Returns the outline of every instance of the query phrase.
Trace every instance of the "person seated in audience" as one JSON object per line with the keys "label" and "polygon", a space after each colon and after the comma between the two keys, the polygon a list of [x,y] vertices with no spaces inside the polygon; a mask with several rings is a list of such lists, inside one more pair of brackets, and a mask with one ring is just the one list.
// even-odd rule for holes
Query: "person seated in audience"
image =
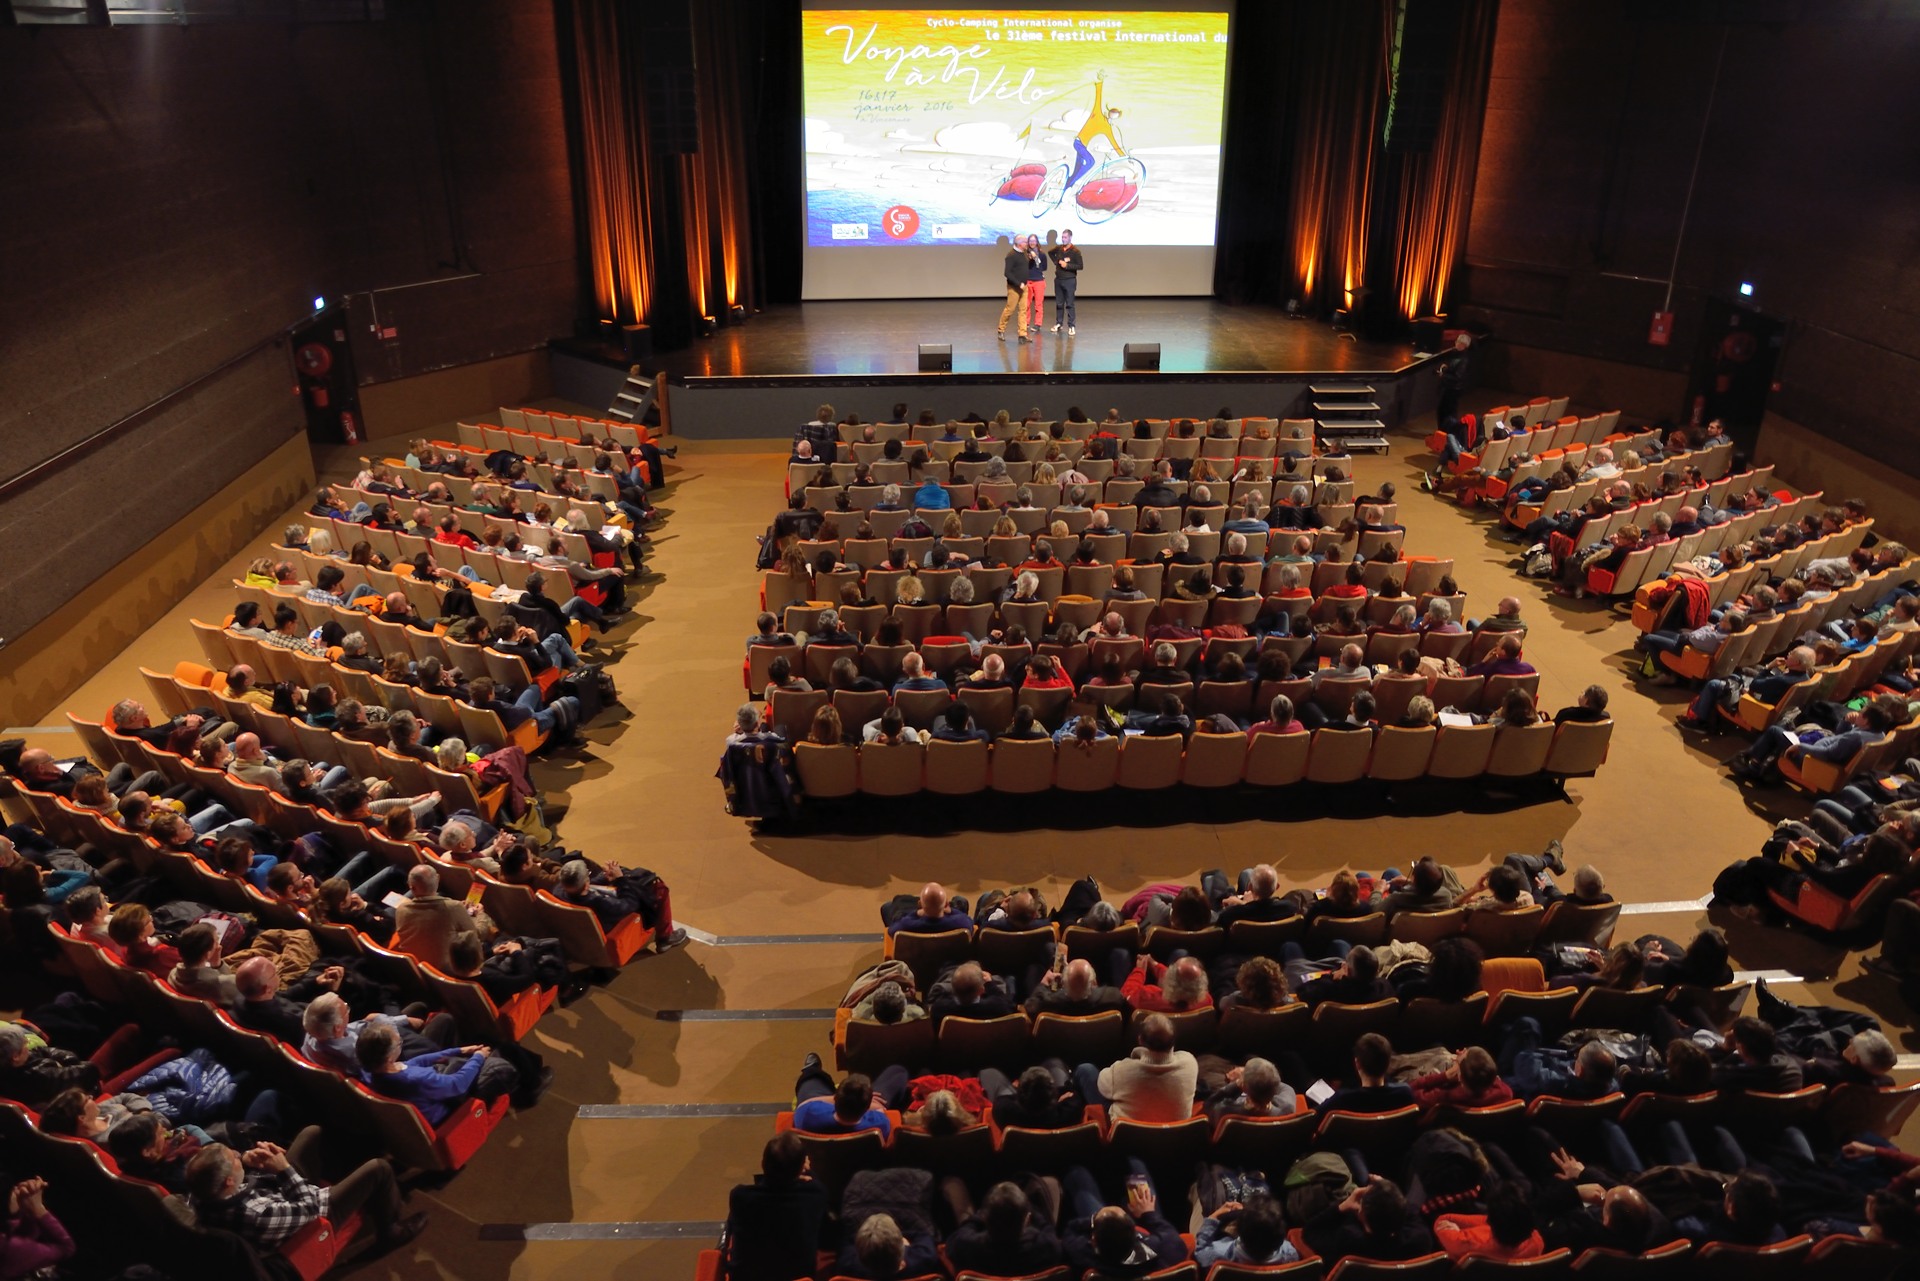
{"label": "person seated in audience", "polygon": [[1277,1067],[1267,1059],[1255,1056],[1242,1067],[1232,1067],[1226,1071],[1224,1084],[1204,1101],[1209,1119],[1217,1121],[1223,1116],[1270,1117],[1291,1115],[1296,1111],[1297,1101],[1294,1090],[1283,1083]]}
{"label": "person seated in audience", "polygon": [[[1198,1063],[1193,1053],[1175,1048],[1173,1024],[1162,1014],[1148,1014],[1138,1025],[1138,1044],[1130,1056],[1101,1069],[1087,1062],[1076,1067],[1074,1077],[1079,1096],[1085,1101],[1106,1103],[1110,1118],[1150,1122],[1179,1120],[1191,1115],[1198,1081]],[[1204,994],[1204,970],[1201,981]]]}
{"label": "person seated in audience", "polygon": [[882,912],[884,926],[889,934],[905,932],[934,933],[956,930],[971,930],[974,922],[961,905],[953,905],[945,887],[937,882],[928,882],[920,892],[918,905],[915,909],[888,920],[886,910]]}
{"label": "person seated in audience", "polygon": [[1293,1002],[1286,975],[1279,963],[1268,957],[1251,957],[1241,963],[1235,973],[1233,991],[1221,997],[1217,1004],[1222,1013],[1234,1007],[1263,1011],[1278,1008]]}
{"label": "person seated in audience", "polygon": [[900,1278],[916,1277],[938,1270],[940,1260],[930,1227],[919,1227],[911,1238],[903,1232],[897,1220],[888,1213],[875,1213],[865,1217],[842,1246],[833,1271],[836,1275],[868,1281],[895,1281]]}
{"label": "person seated in audience", "polygon": [[916,1021],[927,1017],[927,1009],[909,999],[910,988],[897,981],[890,980],[879,984],[853,1007],[852,1019],[876,1022],[887,1025]]}
{"label": "person seated in audience", "polygon": [[1456,907],[1472,911],[1511,912],[1533,907],[1535,900],[1529,889],[1529,880],[1526,874],[1512,866],[1504,863],[1491,868],[1455,903]]}
{"label": "person seated in audience", "polygon": [[685,942],[687,932],[673,924],[668,890],[660,878],[644,871],[627,871],[617,861],[607,861],[596,869],[583,859],[574,858],[561,867],[555,896],[568,903],[586,907],[593,912],[603,929],[610,932],[628,917],[638,914],[643,924],[654,933],[653,945],[658,952]]}
{"label": "person seated in audience", "polygon": [[111,913],[117,909],[108,903],[101,889],[95,885],[86,885],[70,893],[65,899],[64,906],[69,933],[102,947],[118,959],[124,959],[124,949],[112,938],[109,927]]}
{"label": "person seated in audience", "polygon": [[1576,1052],[1545,1044],[1540,1023],[1530,1016],[1524,1016],[1509,1026],[1497,1059],[1503,1073],[1517,1096],[1530,1099],[1543,1094],[1585,1100],[1600,1098],[1617,1090],[1618,1064],[1611,1050],[1600,1039],[1587,1040]]}
{"label": "person seated in audience", "polygon": [[451,967],[449,949],[452,942],[458,935],[479,935],[477,905],[460,903],[439,894],[439,874],[431,865],[423,863],[410,868],[407,874],[407,897],[395,911],[394,948],[445,971]]}
{"label": "person seated in audience", "polygon": [[104,1048],[91,1060],[58,1046],[44,1043],[36,1045],[25,1029],[17,1025],[0,1024],[0,1097],[15,1100],[37,1110],[65,1090],[76,1087],[92,1097],[98,1093],[104,1074],[100,1061],[106,1052]]}
{"label": "person seated in audience", "polygon": [[956,701],[949,705],[936,723],[932,731],[932,738],[937,741],[962,743],[969,742],[991,743],[993,735],[974,722],[971,712],[965,703]]}
{"label": "person seated in audience", "polygon": [[[1052,655],[1036,653],[1027,660],[1020,681],[1021,689],[1073,689],[1073,681],[1057,658]],[[1014,629],[1009,629],[1004,643],[1014,644]]]}
{"label": "person seated in audience", "polygon": [[1484,1214],[1450,1211],[1435,1218],[1432,1225],[1435,1241],[1450,1259],[1457,1261],[1469,1255],[1500,1260],[1519,1260],[1537,1258],[1547,1251],[1537,1227],[1533,1207],[1519,1186],[1507,1182],[1492,1189],[1484,1195]]}
{"label": "person seated in audience", "polygon": [[1380,971],[1379,955],[1367,946],[1349,947],[1345,940],[1335,940],[1330,944],[1335,953],[1329,960],[1307,961],[1300,943],[1288,942],[1282,946],[1289,978],[1300,999],[1310,1005],[1328,1001],[1346,1004],[1366,1004],[1395,997],[1394,987]]}
{"label": "person seated in audience", "polygon": [[1213,1001],[1208,989],[1205,965],[1193,956],[1182,957],[1170,965],[1163,965],[1143,952],[1121,988],[1122,995],[1135,1010],[1177,1013],[1212,1007]]}
{"label": "person seated in audience", "polygon": [[966,961],[953,968],[949,974],[934,983],[928,993],[928,1013],[936,1023],[949,1017],[988,1019],[1002,1017],[1015,1011],[1015,1003],[1004,980],[988,973],[975,961]]}
{"label": "person seated in audience", "polygon": [[725,1275],[736,1281],[787,1281],[813,1272],[831,1200],[827,1187],[811,1176],[804,1143],[793,1131],[784,1131],[770,1138],[763,1149],[760,1174],[750,1183],[736,1186],[730,1194],[726,1236]]}
{"label": "person seated in audience", "polygon": [[259,1251],[271,1252],[320,1217],[344,1224],[357,1213],[363,1214],[379,1251],[393,1250],[418,1236],[427,1223],[425,1213],[404,1214],[403,1196],[388,1160],[374,1157],[331,1186],[314,1183],[293,1166],[286,1151],[271,1143],[259,1143],[242,1154],[218,1143],[203,1147],[187,1164],[186,1181],[199,1226],[231,1231]]}
{"label": "person seated in audience", "polygon": [[1294,903],[1279,894],[1279,878],[1277,870],[1269,863],[1260,863],[1243,871],[1239,879],[1238,892],[1220,898],[1215,923],[1224,929],[1239,921],[1270,922],[1285,919],[1296,914]]}
{"label": "person seated in audience", "polygon": [[1080,1124],[1084,1121],[1084,1106],[1076,1090],[1071,1086],[1065,1065],[1055,1058],[1024,1070],[1016,1082],[1008,1083],[1003,1073],[992,1067],[983,1068],[980,1074],[981,1087],[991,1101],[994,1123],[1003,1129],[1010,1127],[1029,1129],[1056,1130]]}
{"label": "person seated in audience", "polygon": [[862,730],[862,741],[888,746],[922,744],[931,736],[906,726],[904,715],[897,706],[890,706],[878,718],[864,726]]}
{"label": "person seated in audience", "polygon": [[1004,1180],[991,1186],[978,1211],[965,1217],[945,1243],[945,1259],[955,1269],[1006,1277],[1039,1274],[1060,1264],[1065,1256],[1052,1224],[1036,1217],[1030,1196],[1016,1183]]}
{"label": "person seated in audience", "polygon": [[1509,632],[1518,632],[1526,630],[1526,625],[1521,616],[1522,603],[1518,597],[1508,596],[1500,599],[1492,616],[1470,625],[1469,629],[1475,633],[1486,632],[1500,633]]}
{"label": "person seated in audience", "polygon": [[1609,694],[1602,685],[1592,684],[1585,688],[1576,704],[1561,708],[1554,714],[1553,723],[1557,725],[1568,723],[1602,723],[1611,719],[1608,709]]}
{"label": "person seated in audience", "polygon": [[301,1012],[298,1034],[287,1041],[299,1047],[304,1058],[358,1080],[362,1072],[356,1049],[362,1031],[377,1024],[391,1029],[405,1057],[415,1057],[452,1047],[458,1030],[450,1015],[440,1014],[424,1021],[418,1017],[370,1013],[362,1020],[354,1020],[345,999],[335,992],[318,993]]}
{"label": "person seated in audience", "polygon": [[953,1091],[942,1089],[928,1094],[923,1102],[902,1114],[902,1126],[936,1137],[948,1137],[979,1124],[980,1119],[967,1110]]}
{"label": "person seated in audience", "polygon": [[355,1055],[373,1091],[413,1105],[436,1128],[458,1109],[462,1101],[470,1098],[488,1101],[513,1093],[520,1080],[514,1066],[481,1044],[470,1044],[403,1059],[401,1036],[389,1022],[363,1024],[355,1043]]}
{"label": "person seated in audience", "polygon": [[1441,911],[1452,907],[1457,899],[1465,893],[1464,887],[1453,869],[1428,856],[1415,862],[1410,877],[1390,874],[1383,877],[1388,890],[1376,907],[1390,918],[1403,911]]}
{"label": "person seated in audience", "polygon": [[1276,694],[1269,704],[1267,719],[1252,724],[1247,731],[1249,739],[1264,733],[1278,734],[1301,733],[1306,732],[1305,727],[1295,715],[1293,700],[1285,694]]}
{"label": "person seated in audience", "polygon": [[1100,984],[1096,970],[1090,961],[1079,958],[1068,961],[1062,969],[1048,971],[1026,998],[1024,1008],[1030,1018],[1043,1013],[1053,1013],[1078,1017],[1112,1011],[1126,1012],[1130,1008],[1126,996],[1119,988]]}
{"label": "person seated in audience", "polygon": [[1067,1219],[1060,1236],[1067,1263],[1075,1275],[1097,1270],[1100,1276],[1117,1279],[1145,1277],[1186,1261],[1189,1253],[1176,1225],[1161,1215],[1153,1180],[1144,1162],[1130,1156],[1125,1181],[1125,1208],[1106,1203],[1093,1176],[1083,1165],[1069,1168],[1061,1186]]}
{"label": "person seated in audience", "polygon": [[1489,1106],[1507,1101],[1513,1097],[1512,1089],[1500,1075],[1494,1057],[1484,1047],[1470,1046],[1457,1055],[1447,1068],[1417,1076],[1409,1084],[1415,1103],[1424,1108],[1447,1106],[1470,1108]]}
{"label": "person seated in audience", "polygon": [[836,1085],[822,1067],[818,1054],[807,1054],[796,1086],[792,1128],[800,1132],[833,1135],[854,1133],[870,1129],[880,1130],[883,1139],[891,1136],[892,1122],[885,1109],[887,1104],[908,1094],[907,1068],[894,1064],[881,1073],[878,1082],[859,1072],[849,1073]]}
{"label": "person seated in audience", "polygon": [[1359,1183],[1345,1199],[1301,1226],[1302,1236],[1311,1251],[1330,1263],[1350,1257],[1389,1262],[1416,1258],[1435,1251],[1433,1234],[1417,1215],[1409,1214],[1406,1196],[1398,1186],[1377,1174]]}
{"label": "person seated in audience", "polygon": [[[894,684],[893,691],[896,695],[902,691],[944,691],[947,687],[943,681],[926,673],[924,658],[917,652],[910,652],[902,658],[900,679]],[[776,658],[775,665],[781,661]]]}
{"label": "person seated in audience", "polygon": [[140,903],[123,903],[114,908],[107,927],[110,938],[117,946],[126,964],[159,977],[167,977],[181,962],[180,953],[156,937],[152,912]]}
{"label": "person seated in audience", "polygon": [[1501,636],[1492,653],[1485,659],[1466,668],[1466,674],[1483,676],[1502,675],[1526,675],[1535,673],[1536,668],[1522,659],[1522,642],[1518,634],[1508,633]]}
{"label": "person seated in audience", "polygon": [[366,934],[381,946],[389,945],[396,927],[395,912],[377,897],[371,900],[363,896],[343,877],[331,877],[317,885],[315,904],[310,913],[318,923],[345,924]]}
{"label": "person seated in audience", "polygon": [[1271,1267],[1295,1262],[1299,1257],[1297,1249],[1287,1240],[1285,1219],[1279,1201],[1269,1192],[1261,1191],[1251,1195],[1246,1203],[1225,1201],[1202,1220],[1194,1241],[1193,1260],[1204,1270],[1221,1263]]}

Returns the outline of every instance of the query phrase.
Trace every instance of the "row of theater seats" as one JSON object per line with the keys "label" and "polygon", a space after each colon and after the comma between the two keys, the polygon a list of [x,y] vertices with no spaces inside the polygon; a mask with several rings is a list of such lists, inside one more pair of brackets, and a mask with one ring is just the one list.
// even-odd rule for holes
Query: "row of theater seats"
{"label": "row of theater seats", "polygon": [[[1329,589],[1346,583],[1350,564],[1334,560],[1299,566],[1237,562],[1180,563],[1123,560],[1092,565],[1020,562],[953,568],[877,566],[800,574],[783,569],[767,571],[761,579],[761,608],[777,610],[796,602],[817,602],[818,609],[839,604],[846,587],[857,587],[875,605],[845,607],[860,610],[851,617],[876,621],[886,615],[870,611],[899,605],[898,586],[908,575],[918,580],[925,605],[951,604],[951,584],[964,573],[974,589],[974,602],[959,615],[983,626],[994,617],[1032,629],[1047,622],[1052,611],[1036,612],[1035,604],[1067,609],[1058,622],[1096,621],[1107,610],[1119,612],[1133,631],[1151,622],[1179,621],[1194,626],[1222,622],[1248,622],[1270,604],[1271,611],[1326,621],[1341,598],[1327,598]],[[1422,616],[1433,598],[1447,600],[1450,609],[1464,609],[1465,593],[1440,594],[1455,565],[1452,558],[1406,558],[1390,561],[1374,560],[1361,565],[1362,585],[1375,596],[1391,581],[1399,585],[1398,595],[1347,599],[1371,622],[1385,623],[1400,605],[1413,605]],[[1223,587],[1237,567],[1253,597],[1214,596],[1208,601],[1170,594],[1176,583],[1189,583],[1196,572]],[[996,609],[992,600],[1024,572],[1035,576],[1035,601],[1004,600]],[[1105,599],[1124,566],[1144,600]],[[1282,596],[1289,567],[1305,596]],[[929,617],[907,613],[901,618]]]}
{"label": "row of theater seats", "polygon": [[[1674,566],[1687,564],[1697,556],[1712,555],[1758,534],[1762,528],[1791,523],[1796,517],[1782,517],[1781,512],[1799,511],[1809,503],[1818,509],[1822,495],[1815,494],[1776,508],[1746,513],[1725,523],[1631,550],[1615,569],[1590,569],[1586,581],[1587,590],[1596,595],[1619,597],[1633,596],[1641,585],[1659,580]],[[1794,550],[1767,558],[1769,575],[1782,580],[1793,575],[1799,565],[1821,558],[1845,557],[1859,546],[1871,529],[1871,520],[1835,534],[1811,541]],[[1679,494],[1619,511],[1601,521],[1590,521],[1576,536],[1581,548],[1608,539],[1630,524],[1638,524],[1645,534],[1652,507],[1670,516],[1691,495]]]}
{"label": "row of theater seats", "polygon": [[[1852,606],[1865,606],[1913,575],[1910,567],[1904,565],[1861,577],[1823,599],[1804,599],[1790,609],[1756,622],[1744,646],[1750,647],[1744,661],[1750,663],[1783,652],[1801,636],[1832,621],[1848,621]],[[1720,610],[1756,587],[1792,577],[1800,566],[1817,559],[1848,555],[1851,551],[1827,553],[1824,538],[1778,555],[1723,571],[1703,580],[1708,610]],[[1636,630],[1644,633],[1661,626],[1669,620],[1667,610],[1650,603],[1652,592],[1665,578],[1651,579],[1636,589],[1631,618]],[[1677,613],[1675,626],[1685,613]]]}
{"label": "row of theater seats", "polygon": [[814,800],[867,796],[905,796],[924,791],[945,795],[1037,793],[1047,791],[1161,790],[1178,785],[1220,789],[1243,783],[1258,787],[1481,780],[1494,785],[1592,776],[1606,758],[1613,722],[1505,727],[1486,725],[1413,729],[1389,727],[1370,732],[1315,731],[1286,734],[1197,733],[1184,744],[1178,735],[1107,737],[1086,745],[1038,740],[843,745],[795,744],[793,749],[803,793]]}

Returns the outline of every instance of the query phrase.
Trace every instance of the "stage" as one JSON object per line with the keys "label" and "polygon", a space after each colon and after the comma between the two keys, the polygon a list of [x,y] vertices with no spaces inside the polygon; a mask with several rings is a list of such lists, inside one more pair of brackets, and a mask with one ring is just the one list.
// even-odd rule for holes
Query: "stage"
{"label": "stage", "polygon": [[[1003,343],[994,334],[1001,304],[997,300],[831,301],[772,308],[676,352],[658,354],[643,366],[666,375],[665,414],[673,432],[690,437],[787,436],[824,401],[872,420],[904,400],[911,415],[929,407],[941,418],[1038,408],[1046,417],[1060,417],[1076,405],[1097,418],[1114,406],[1127,416],[1204,416],[1226,407],[1239,416],[1314,416],[1309,386],[1367,388],[1388,427],[1431,406],[1438,389],[1433,378],[1412,378],[1428,361],[1409,345],[1349,337],[1321,321],[1292,318],[1278,308],[1230,305],[1207,299],[1107,299],[1081,298],[1076,337],[1040,330],[1020,345],[1011,326]],[[556,392],[585,403],[610,403],[626,366],[623,354],[591,342],[556,342],[552,347]],[[1124,345],[1158,342],[1162,366],[1158,372],[1123,371]],[[916,366],[919,343],[951,343],[953,372],[920,372]]]}

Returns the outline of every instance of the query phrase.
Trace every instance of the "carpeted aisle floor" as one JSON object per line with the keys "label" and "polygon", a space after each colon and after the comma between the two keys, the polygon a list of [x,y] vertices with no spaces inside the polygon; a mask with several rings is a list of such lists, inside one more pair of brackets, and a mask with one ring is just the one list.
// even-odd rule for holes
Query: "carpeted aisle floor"
{"label": "carpeted aisle floor", "polygon": [[[656,869],[671,883],[677,917],[708,941],[632,964],[611,985],[544,1019],[529,1040],[558,1069],[555,1087],[538,1108],[511,1118],[463,1173],[414,1197],[434,1214],[432,1228],[409,1249],[361,1269],[361,1276],[686,1278],[725,1210],[727,1188],[750,1175],[805,1051],[828,1052],[830,1012],[850,977],[879,956],[877,903],[936,877],[967,893],[1020,882],[1059,888],[1089,872],[1117,899],[1143,884],[1270,859],[1293,885],[1318,885],[1342,865],[1376,869],[1433,852],[1472,875],[1505,854],[1563,840],[1570,863],[1597,863],[1618,898],[1657,909],[1628,917],[1622,931],[1687,936],[1707,919],[1697,904],[1719,866],[1755,851],[1775,817],[1804,812],[1804,802],[1783,791],[1764,796],[1778,814],[1761,814],[1714,763],[1732,743],[1688,743],[1672,723],[1680,691],[1638,692],[1621,659],[1633,636],[1623,617],[1595,603],[1550,602],[1512,572],[1513,544],[1489,539],[1481,521],[1416,490],[1423,446],[1404,434],[1388,457],[1355,460],[1362,487],[1394,481],[1411,552],[1451,556],[1475,617],[1511,591],[1525,600],[1528,658],[1542,670],[1541,705],[1557,709],[1595,680],[1609,689],[1616,721],[1611,760],[1596,779],[1571,782],[1567,797],[1508,809],[1467,794],[1456,811],[1432,815],[1314,813],[1293,795],[1224,802],[1185,793],[1016,808],[968,799],[925,797],[883,827],[855,816],[840,830],[772,837],[724,814],[714,768],[741,691],[740,655],[757,609],[754,540],[780,505],[783,458],[759,446],[683,443],[651,565],[663,574],[637,591],[637,614],[605,642],[625,710],[587,729],[591,747],[537,767],[570,847]],[[1812,979],[1779,985],[1783,996],[1864,1006],[1905,1027],[1912,1019],[1884,980],[1860,974],[1856,958],[1795,934],[1735,926],[1737,963]],[[72,711],[96,718],[114,698],[142,692],[135,669],[199,655],[186,620],[223,618],[231,597],[221,573],[68,701]],[[60,754],[73,749],[56,731],[35,738]],[[352,461],[327,459],[322,472],[339,477]]]}

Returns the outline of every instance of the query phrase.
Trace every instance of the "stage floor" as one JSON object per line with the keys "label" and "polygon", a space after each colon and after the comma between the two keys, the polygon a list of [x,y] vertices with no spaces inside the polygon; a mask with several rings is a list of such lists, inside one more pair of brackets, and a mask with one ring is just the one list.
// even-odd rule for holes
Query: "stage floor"
{"label": "stage floor", "polygon": [[1019,345],[1011,327],[1003,344],[994,336],[1001,303],[988,300],[822,301],[773,308],[650,363],[676,378],[897,375],[916,373],[918,343],[952,343],[954,374],[1102,373],[1122,370],[1122,347],[1129,342],[1159,342],[1163,373],[1285,372],[1380,373],[1400,370],[1416,360],[1412,344],[1374,342],[1337,335],[1326,322],[1290,318],[1280,308],[1230,305],[1208,299],[1080,299],[1077,337],[1040,331],[1028,345]]}

